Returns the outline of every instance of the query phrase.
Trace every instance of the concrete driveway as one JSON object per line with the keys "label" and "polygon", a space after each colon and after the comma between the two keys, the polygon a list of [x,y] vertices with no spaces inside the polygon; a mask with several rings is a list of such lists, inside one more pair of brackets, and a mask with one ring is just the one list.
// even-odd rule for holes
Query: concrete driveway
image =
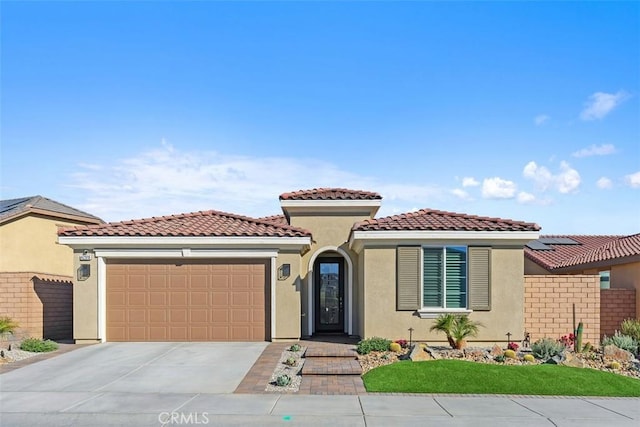
{"label": "concrete driveway", "polygon": [[160,392],[175,393],[232,393],[268,344],[264,342],[250,343],[108,343],[86,347],[3,374],[0,378],[3,395],[7,392],[115,392],[138,393]]}

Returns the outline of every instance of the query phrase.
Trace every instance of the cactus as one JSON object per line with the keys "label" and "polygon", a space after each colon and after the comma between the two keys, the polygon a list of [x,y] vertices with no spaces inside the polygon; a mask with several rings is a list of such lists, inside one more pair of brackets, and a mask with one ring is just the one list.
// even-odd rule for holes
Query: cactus
{"label": "cactus", "polygon": [[526,354],[523,358],[524,361],[527,362],[531,363],[535,361],[535,357],[531,354]]}
{"label": "cactus", "polygon": [[583,323],[584,322],[579,322],[578,326],[575,333],[575,338],[574,351],[577,352],[582,352],[583,348],[582,347],[583,324]]}
{"label": "cactus", "polygon": [[290,376],[286,374],[281,374],[283,375],[279,375],[276,379],[276,385],[282,387],[284,387],[290,384],[291,382],[291,378]]}
{"label": "cactus", "polygon": [[515,359],[517,358],[516,353],[514,350],[508,349],[509,350],[505,350],[504,353],[503,352],[505,358]]}
{"label": "cactus", "polygon": [[587,353],[593,350],[593,345],[589,342],[588,342],[584,344],[582,351],[583,353]]}
{"label": "cactus", "polygon": [[393,352],[400,352],[401,350],[402,349],[400,344],[395,342],[394,342],[389,345],[389,350]]}
{"label": "cactus", "polygon": [[619,362],[615,361],[613,361],[607,366],[611,369],[616,370],[620,369],[621,366]]}

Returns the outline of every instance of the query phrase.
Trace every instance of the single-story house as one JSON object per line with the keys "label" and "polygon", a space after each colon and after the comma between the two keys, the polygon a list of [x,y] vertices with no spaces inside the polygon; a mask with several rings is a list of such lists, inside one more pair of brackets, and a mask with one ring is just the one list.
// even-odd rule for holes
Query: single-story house
{"label": "single-story house", "polygon": [[523,306],[524,244],[539,237],[538,224],[427,209],[375,219],[383,198],[378,193],[335,188],[322,188],[285,193],[279,197],[283,215],[255,218],[215,211],[200,212],[62,229],[58,241],[73,248],[76,268],[85,273],[74,285],[74,335],[77,342],[122,341],[230,341],[295,340],[320,333],[335,333],[363,337],[409,338],[409,328],[413,328],[413,339],[443,341],[445,337],[429,331],[435,317],[446,312],[467,314],[484,325],[476,340],[487,342],[504,341],[507,331],[520,340],[524,332]]}
{"label": "single-story house", "polygon": [[57,244],[57,228],[91,224],[101,224],[102,220],[90,214],[42,196],[32,196],[0,201],[0,316],[9,316],[20,325],[17,336],[31,336],[39,338],[64,339],[72,339],[72,320],[73,306],[72,277],[74,273],[73,251],[68,246]]}
{"label": "single-story house", "polygon": [[600,275],[601,289],[624,289],[635,290],[635,317],[640,318],[640,233],[626,236],[610,235],[544,235],[535,241],[529,242],[525,247],[525,275]]}

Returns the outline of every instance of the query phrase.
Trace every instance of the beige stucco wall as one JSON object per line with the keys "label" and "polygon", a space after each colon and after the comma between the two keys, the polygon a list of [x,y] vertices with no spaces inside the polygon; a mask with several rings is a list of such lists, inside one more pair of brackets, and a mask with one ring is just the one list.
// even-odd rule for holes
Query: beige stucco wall
{"label": "beige stucco wall", "polygon": [[525,257],[524,260],[524,274],[527,275],[539,275],[552,274],[552,273],[531,260]]}
{"label": "beige stucco wall", "polygon": [[298,340],[301,336],[301,290],[300,263],[301,259],[299,253],[280,253],[276,261],[276,272],[280,269],[283,264],[290,264],[291,272],[290,276],[282,280],[276,279],[275,285],[276,297],[276,307],[275,318],[276,322],[275,333],[271,339],[275,341],[282,340]]}
{"label": "beige stucco wall", "polygon": [[0,272],[21,272],[25,271],[38,272],[56,275],[72,276],[74,273],[72,255],[72,249],[67,246],[58,244],[57,239],[58,226],[70,226],[83,225],[84,223],[76,222],[37,215],[27,215],[0,225]]}
{"label": "beige stucco wall", "polygon": [[98,338],[98,274],[97,261],[93,253],[91,261],[80,261],[78,256],[82,255],[83,250],[73,250],[74,272],[82,264],[89,264],[91,269],[89,278],[85,280],[79,281],[74,276],[74,292],[73,335],[77,343],[96,342]]}
{"label": "beige stucco wall", "polygon": [[[348,239],[352,228],[355,223],[371,217],[365,214],[358,215],[340,214],[319,214],[314,216],[310,215],[292,215],[290,221],[292,226],[300,227],[311,231],[313,238],[310,250],[303,255],[300,266],[300,274],[303,288],[302,311],[303,315],[302,330],[302,335],[307,336],[311,334],[308,325],[313,312],[309,308],[310,277],[309,273],[312,268],[312,264],[322,253],[331,252],[328,248],[337,248],[343,251],[348,257],[350,262],[345,262],[345,288],[344,292],[345,322],[347,324],[350,316],[352,323],[352,330],[354,335],[359,335],[360,326],[359,321],[360,317],[358,300],[359,296],[358,289],[359,276],[358,255],[348,247]],[[349,301],[349,278],[352,278],[352,286],[351,301]],[[349,314],[349,307],[353,308],[353,313]],[[352,271],[348,270],[351,263]]]}
{"label": "beige stucco wall", "polygon": [[[408,328],[413,328],[413,339],[431,342],[445,342],[444,335],[429,331],[434,319],[421,319],[412,311],[396,311],[396,247],[386,248],[365,248],[360,259],[366,279],[364,286],[363,305],[364,306],[362,337],[380,336],[390,339],[409,339]],[[511,331],[513,340],[522,340],[524,332],[524,319],[523,250],[518,248],[514,249],[503,249],[493,248],[491,256],[492,287],[491,292],[492,310],[487,312],[472,312],[470,318],[483,324],[478,337],[468,341],[502,342],[507,340],[506,333]]]}

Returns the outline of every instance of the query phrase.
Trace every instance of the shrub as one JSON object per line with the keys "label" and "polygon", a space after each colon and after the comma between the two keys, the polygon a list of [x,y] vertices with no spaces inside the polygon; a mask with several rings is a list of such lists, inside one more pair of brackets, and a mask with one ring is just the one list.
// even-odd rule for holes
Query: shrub
{"label": "shrub", "polygon": [[617,330],[614,335],[610,337],[605,336],[602,342],[602,346],[610,345],[614,345],[621,349],[628,351],[634,354],[636,354],[638,346],[638,342],[632,337],[627,335],[622,334]]}
{"label": "shrub", "polygon": [[49,340],[45,340],[34,338],[26,338],[20,345],[20,349],[24,351],[35,352],[48,352],[56,350],[59,346],[53,341]]}
{"label": "shrub", "polygon": [[296,352],[300,351],[301,350],[301,346],[298,344],[294,344],[290,346],[289,351]]}
{"label": "shrub", "polygon": [[565,349],[565,345],[560,342],[550,338],[545,337],[545,338],[540,339],[532,344],[531,348],[533,356],[539,359],[543,360],[547,360],[553,357],[561,354]]}
{"label": "shrub", "polygon": [[562,336],[559,340],[559,342],[563,344],[565,347],[570,348],[574,346],[575,340],[575,336],[572,332],[570,334]]}
{"label": "shrub", "polygon": [[276,379],[276,385],[282,387],[284,387],[290,384],[291,382],[291,378],[289,375],[285,374],[280,374]]}
{"label": "shrub", "polygon": [[633,337],[636,341],[640,343],[640,319],[633,319],[629,318],[624,320],[621,324],[621,334]]}
{"label": "shrub", "polygon": [[389,346],[389,350],[393,352],[399,352],[403,349],[402,348],[400,344],[396,342],[392,342]]}
{"label": "shrub", "polygon": [[18,327],[19,327],[19,324],[11,319],[10,317],[1,317],[0,320],[0,336],[4,336],[6,334],[13,334]]}
{"label": "shrub", "polygon": [[362,340],[357,344],[357,349],[358,354],[368,354],[372,351],[380,351],[380,352],[389,350],[391,340],[386,339],[378,337],[373,337],[368,339]]}
{"label": "shrub", "polygon": [[509,342],[507,348],[510,350],[517,351],[519,347],[519,345],[518,344],[514,342]]}
{"label": "shrub", "polygon": [[523,358],[524,361],[527,362],[531,363],[535,361],[535,359],[533,355],[531,354],[526,354]]}
{"label": "shrub", "polygon": [[501,363],[505,362],[506,357],[505,356],[504,354],[498,354],[500,355],[496,355],[494,358],[495,361]]}
{"label": "shrub", "polygon": [[504,352],[503,354],[505,358],[515,359],[517,358],[516,353],[514,350],[509,349],[505,351]]}

